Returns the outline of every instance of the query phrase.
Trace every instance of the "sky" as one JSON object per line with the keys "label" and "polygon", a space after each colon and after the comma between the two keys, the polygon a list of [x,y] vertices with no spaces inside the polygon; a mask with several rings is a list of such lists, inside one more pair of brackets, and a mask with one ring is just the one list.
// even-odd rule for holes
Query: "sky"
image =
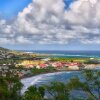
{"label": "sky", "polygon": [[32,2],[32,0],[0,0],[0,17],[6,19],[10,19],[16,17],[18,13],[19,12],[23,11],[24,8],[28,6],[28,4]]}
{"label": "sky", "polygon": [[3,47],[15,50],[100,50],[100,10],[99,12],[100,6],[100,0],[0,0],[0,46]]}

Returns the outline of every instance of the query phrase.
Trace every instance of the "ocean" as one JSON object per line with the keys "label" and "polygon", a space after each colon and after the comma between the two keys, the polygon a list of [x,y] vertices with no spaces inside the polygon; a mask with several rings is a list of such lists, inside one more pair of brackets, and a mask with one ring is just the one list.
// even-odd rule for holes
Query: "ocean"
{"label": "ocean", "polygon": [[100,58],[100,51],[63,51],[65,50],[61,51],[59,51],[55,50],[57,51],[53,50],[55,51],[51,50],[52,51],[48,50],[29,50],[31,51],[24,50],[24,52],[29,52],[41,54],[50,54],[52,56],[63,57],[67,57],[72,58],[70,57],[75,58]]}
{"label": "ocean", "polygon": [[40,86],[44,84],[50,84],[50,83],[55,81],[64,82],[64,83],[68,82],[70,78],[77,76],[78,77],[82,80],[82,74],[81,76],[80,72],[76,71],[71,71],[67,72],[59,72],[44,74],[38,75],[28,78],[21,79],[22,84],[23,82],[24,87],[23,87],[21,92],[22,94],[26,91],[28,87],[33,85],[38,86]]}
{"label": "ocean", "polygon": [[[84,80],[83,73],[82,75],[80,71],[70,71],[68,72],[59,72],[44,74],[38,75],[28,78],[21,79],[22,84],[24,85],[21,91],[22,96],[25,92],[26,90],[27,92],[27,88],[33,85],[39,87],[37,86],[46,85],[50,85],[52,81],[53,82],[64,82],[65,84],[69,82],[70,79],[74,77],[78,77],[80,80],[80,81],[84,82],[85,78]],[[76,96],[84,98],[87,100],[86,98],[86,94],[83,93],[85,92],[79,91],[74,91],[73,90],[72,95],[78,97]],[[92,92],[97,93],[95,91]],[[46,93],[45,95],[47,95]],[[72,98],[71,100],[73,100]]]}

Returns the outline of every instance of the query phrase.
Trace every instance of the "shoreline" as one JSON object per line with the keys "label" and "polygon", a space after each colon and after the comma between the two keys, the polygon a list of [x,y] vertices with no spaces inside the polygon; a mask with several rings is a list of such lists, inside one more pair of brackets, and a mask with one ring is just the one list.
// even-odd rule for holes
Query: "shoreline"
{"label": "shoreline", "polygon": [[56,71],[50,72],[46,72],[33,75],[32,75],[25,77],[21,77],[20,80],[29,78],[39,75],[47,74],[51,73],[64,72],[74,72],[79,71],[79,72],[83,70],[58,70]]}
{"label": "shoreline", "polygon": [[[73,72],[73,71],[59,71],[61,72],[56,72],[48,73],[40,74],[27,78],[22,79],[20,80],[23,85],[24,85],[21,91],[21,94],[25,94],[24,93],[27,89],[29,87],[33,85],[39,84],[37,83],[39,82],[43,82],[42,78],[43,79],[47,79],[45,78],[47,77],[51,76],[50,77],[64,73],[69,74],[69,73],[72,74]],[[74,71],[76,73],[80,72],[78,71]]]}
{"label": "shoreline", "polygon": [[[74,70],[70,69],[63,70],[59,69],[61,70],[57,70],[50,72],[52,71],[47,72],[43,72],[35,74],[28,76],[24,76],[19,78],[20,80],[23,79],[29,78],[39,75],[51,73],[62,72],[72,72],[79,71],[79,72],[83,70],[95,70],[96,67],[100,67],[100,66],[96,66],[99,65],[100,65],[100,64],[88,64],[90,65],[86,64],[85,65],[85,69]],[[94,67],[92,66],[95,65]]]}

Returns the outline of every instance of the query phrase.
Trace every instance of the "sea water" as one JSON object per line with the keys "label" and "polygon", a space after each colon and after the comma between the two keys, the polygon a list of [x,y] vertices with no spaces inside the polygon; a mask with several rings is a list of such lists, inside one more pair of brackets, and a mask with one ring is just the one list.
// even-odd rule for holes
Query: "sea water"
{"label": "sea water", "polygon": [[29,51],[25,50],[24,51],[24,52],[28,52],[42,54],[49,54],[53,56],[54,57],[63,57],[76,58],[92,58],[90,57],[96,58],[100,58],[100,51],[69,51],[61,50],[63,51],[59,50],[61,51],[57,50],[27,50]]}
{"label": "sea water", "polygon": [[82,78],[82,77],[80,73],[81,72],[76,71],[74,72],[59,72],[44,74],[38,75],[28,78],[22,79],[21,81],[24,86],[21,92],[22,92],[22,94],[26,91],[28,87],[33,85],[38,86],[45,84],[49,84],[48,85],[52,82],[56,81],[57,83],[57,81],[60,82],[64,82],[65,83],[69,81],[69,79],[76,76],[80,78],[81,80]]}

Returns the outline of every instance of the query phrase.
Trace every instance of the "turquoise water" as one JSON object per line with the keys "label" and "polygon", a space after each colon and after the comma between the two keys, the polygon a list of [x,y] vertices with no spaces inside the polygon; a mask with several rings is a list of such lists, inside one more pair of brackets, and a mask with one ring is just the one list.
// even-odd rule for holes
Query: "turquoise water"
{"label": "turquoise water", "polygon": [[89,58],[93,57],[96,58],[100,58],[100,51],[67,51],[61,50],[63,51],[55,50],[57,51],[53,50],[49,51],[51,50],[35,50],[37,51],[30,50],[32,51],[27,51],[25,52],[30,52],[42,54],[52,54],[54,56],[60,57],[64,57],[75,58],[73,57],[78,58]]}

